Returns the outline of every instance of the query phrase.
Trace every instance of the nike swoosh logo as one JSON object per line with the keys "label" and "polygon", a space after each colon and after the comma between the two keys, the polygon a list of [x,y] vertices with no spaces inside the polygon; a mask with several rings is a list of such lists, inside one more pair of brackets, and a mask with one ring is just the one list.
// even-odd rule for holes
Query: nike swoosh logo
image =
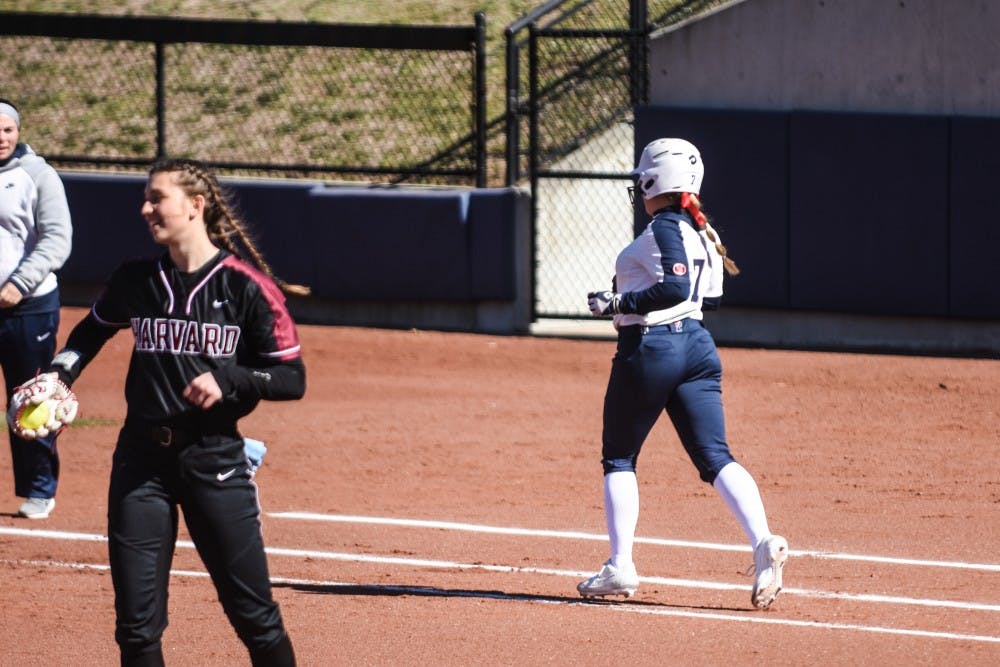
{"label": "nike swoosh logo", "polygon": [[47,332],[43,334],[36,336],[37,341],[41,342],[42,341],[46,340],[51,334],[51,332]]}
{"label": "nike swoosh logo", "polygon": [[212,304],[214,308],[219,308],[223,305],[227,303],[228,303],[228,299],[226,300],[213,300]]}
{"label": "nike swoosh logo", "polygon": [[233,476],[236,472],[238,468],[234,468],[224,473],[221,472],[217,474],[217,480],[221,482],[226,480]]}

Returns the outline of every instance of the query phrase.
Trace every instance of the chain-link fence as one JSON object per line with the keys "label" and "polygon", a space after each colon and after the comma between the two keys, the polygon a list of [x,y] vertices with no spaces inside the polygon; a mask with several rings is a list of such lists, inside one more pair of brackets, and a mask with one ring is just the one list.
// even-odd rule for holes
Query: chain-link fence
{"label": "chain-link fence", "polygon": [[353,26],[18,14],[0,14],[0,88],[25,110],[25,136],[56,166],[101,165],[145,165],[159,155],[198,157],[232,174],[333,175],[338,178],[485,185],[485,19],[480,13],[471,27]]}
{"label": "chain-link fence", "polygon": [[508,107],[507,112],[507,181],[513,183],[528,179],[534,196],[535,258],[535,317],[588,317],[585,294],[594,289],[609,289],[617,253],[632,239],[635,214],[626,193],[634,158],[633,108],[648,101],[648,79],[646,49],[649,33],[662,26],[672,24],[718,5],[720,0],[567,0],[546,3],[507,30]]}
{"label": "chain-link fence", "polygon": [[536,313],[542,316],[587,315],[585,293],[590,290],[610,288],[616,254],[632,237],[631,209],[624,191],[632,159],[631,108],[644,97],[645,59],[634,57],[646,40],[641,28],[631,31],[629,10],[645,3],[590,3],[547,27],[532,26],[529,39],[530,163],[535,201],[536,250],[538,258],[535,289]]}
{"label": "chain-link fence", "polygon": [[[534,317],[587,317],[585,292],[609,286],[617,252],[632,238],[634,215],[625,193],[634,153],[633,108],[647,100],[646,41],[653,30],[694,16],[729,0],[550,0],[506,28],[504,42],[485,49],[485,16],[469,27],[337,25],[96,17],[0,13],[0,89],[25,109],[25,138],[57,166],[143,167],[157,155],[192,156],[207,160],[228,175],[330,177],[345,180],[437,184],[530,186],[534,203]],[[493,111],[487,120],[487,77],[491,91],[505,85],[505,96],[493,95]],[[503,85],[495,67],[487,71],[486,57],[502,62]]]}

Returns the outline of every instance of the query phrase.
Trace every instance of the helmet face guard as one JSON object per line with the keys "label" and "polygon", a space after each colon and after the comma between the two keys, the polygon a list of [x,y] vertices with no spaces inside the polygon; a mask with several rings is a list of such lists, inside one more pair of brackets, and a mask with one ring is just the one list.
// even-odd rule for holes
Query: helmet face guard
{"label": "helmet face guard", "polygon": [[650,199],[661,194],[673,192],[687,192],[699,195],[704,173],[704,165],[698,149],[688,141],[681,139],[666,138],[656,140],[647,145],[643,151],[638,164],[631,174],[638,176],[637,187],[642,192],[644,199]]}

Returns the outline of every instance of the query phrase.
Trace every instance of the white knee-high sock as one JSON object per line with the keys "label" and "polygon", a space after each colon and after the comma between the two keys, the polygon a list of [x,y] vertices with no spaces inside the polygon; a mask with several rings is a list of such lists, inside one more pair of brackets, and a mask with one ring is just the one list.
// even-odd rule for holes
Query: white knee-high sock
{"label": "white knee-high sock", "polygon": [[639,494],[636,474],[631,471],[617,471],[606,474],[604,480],[604,498],[606,518],[610,544],[611,561],[615,568],[632,564],[632,550],[639,512]]}
{"label": "white knee-high sock", "polygon": [[767,518],[757,484],[748,471],[738,463],[733,462],[726,465],[719,473],[713,483],[714,487],[722,497],[731,513],[735,516],[743,528],[753,549],[770,534]]}

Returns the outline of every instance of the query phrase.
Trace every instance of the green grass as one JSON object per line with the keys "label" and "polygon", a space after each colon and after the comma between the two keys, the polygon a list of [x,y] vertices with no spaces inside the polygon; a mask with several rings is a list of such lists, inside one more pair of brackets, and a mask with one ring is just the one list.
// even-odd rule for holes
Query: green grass
{"label": "green grass", "polygon": [[[168,47],[166,151],[225,162],[266,162],[271,153],[276,163],[393,167],[421,163],[470,133],[471,75],[468,55],[368,51],[346,48],[332,58],[322,49],[273,47],[262,49],[193,44]],[[22,137],[46,156],[70,155],[144,159],[155,152],[155,109],[151,45],[143,43],[99,43],[12,37],[0,43],[0,88],[23,108],[25,121]],[[544,0],[418,0],[317,2],[313,0],[12,0],[0,0],[0,11],[298,22],[472,26],[476,12],[484,12],[487,20],[487,119],[502,118],[506,99],[504,29]],[[557,148],[572,144],[593,125],[590,115],[621,106],[623,93],[615,86],[583,81],[570,86],[585,97],[549,111],[556,124],[546,140]],[[594,0],[563,27],[626,29],[628,0]],[[648,0],[650,14],[675,20],[717,4],[721,0]],[[494,130],[487,143],[490,185],[501,184],[505,160],[505,136]],[[583,49],[600,47],[599,41],[573,43],[582,51],[550,58],[544,76],[554,80],[587,56]],[[453,166],[471,168],[470,150],[453,157]],[[622,79],[620,69],[614,71],[612,85]]]}
{"label": "green grass", "polygon": [[[438,56],[378,54],[352,51],[331,60],[311,49],[271,49],[266,54],[249,49],[229,57],[224,47],[189,46],[171,53],[168,105],[167,151],[176,154],[190,150],[222,160],[255,161],[281,143],[279,159],[288,163],[386,165],[427,159],[469,132],[470,66]],[[120,45],[96,48],[81,42],[71,51],[60,41],[15,38],[7,40],[0,58],[0,85],[26,111],[23,138],[47,155],[145,156],[155,152],[155,111],[151,97],[152,61],[146,45]],[[487,14],[488,116],[503,114],[503,29],[538,3],[534,0],[417,0],[316,2],[312,0],[194,0],[172,1],[118,0],[0,0],[0,11],[298,22],[472,26],[478,11]],[[397,70],[389,79],[383,71],[388,63]],[[451,70],[466,78],[449,81]],[[236,73],[227,81],[219,72]]]}
{"label": "green grass", "polygon": [[81,428],[107,426],[114,426],[119,424],[118,420],[103,418],[78,418],[72,423],[71,428],[76,429]]}

